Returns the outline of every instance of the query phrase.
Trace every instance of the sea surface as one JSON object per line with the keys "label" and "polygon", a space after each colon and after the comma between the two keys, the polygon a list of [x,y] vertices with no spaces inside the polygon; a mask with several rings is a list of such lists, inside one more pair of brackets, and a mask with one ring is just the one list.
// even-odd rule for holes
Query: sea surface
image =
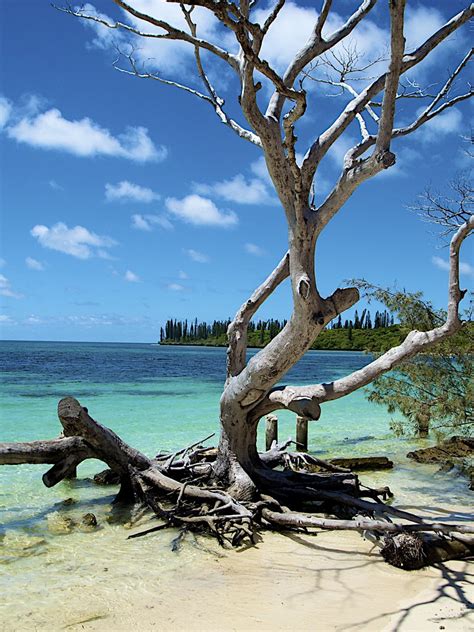
{"label": "sea surface", "polygon": [[[116,510],[111,504],[115,488],[94,486],[90,477],[105,466],[98,461],[87,461],[79,467],[79,478],[46,490],[40,479],[48,465],[0,466],[0,593],[4,630],[55,628],[50,619],[57,616],[58,630],[63,624],[60,604],[68,603],[78,617],[87,602],[98,617],[115,600],[133,598],[133,590],[151,590],[148,578],[153,577],[153,591],[202,551],[192,547],[179,555],[171,553],[172,531],[149,537],[126,541],[130,532],[150,523],[150,516]],[[151,456],[162,450],[173,450],[218,432],[218,406],[225,373],[225,349],[144,344],[41,342],[5,342],[0,342],[1,383],[0,388],[0,441],[27,441],[57,437],[61,428],[56,413],[57,401],[68,394],[77,398],[97,420],[111,428],[130,444]],[[309,450],[323,456],[388,455],[395,463],[394,470],[361,476],[368,484],[389,485],[395,493],[397,504],[437,510],[450,520],[472,517],[472,495],[465,480],[452,473],[438,473],[436,467],[412,464],[405,456],[409,450],[427,443],[394,437],[390,431],[390,417],[384,409],[368,402],[362,390],[347,397],[324,405],[320,421],[310,423]],[[284,383],[299,384],[334,380],[369,363],[372,356],[363,353],[310,351],[287,375]],[[294,415],[279,412],[280,440],[294,435]],[[98,517],[99,527],[91,532],[81,526],[81,516],[90,511]],[[144,568],[149,576],[145,583]],[[209,443],[217,442],[217,434]]]}

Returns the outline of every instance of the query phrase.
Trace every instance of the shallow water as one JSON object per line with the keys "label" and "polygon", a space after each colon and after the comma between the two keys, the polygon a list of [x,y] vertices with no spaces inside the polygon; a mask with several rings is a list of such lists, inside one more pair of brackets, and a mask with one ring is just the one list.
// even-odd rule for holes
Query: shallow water
{"label": "shallow water", "polygon": [[[110,504],[115,489],[95,486],[87,478],[104,467],[100,462],[87,461],[79,467],[79,478],[47,490],[40,481],[47,466],[12,466],[0,468],[0,584],[5,629],[26,629],[51,623],[52,612],[59,612],[58,603],[76,603],[74,612],[79,617],[82,607],[88,615],[100,617],[106,603],[133,598],[134,589],[157,591],[188,562],[203,552],[188,546],[178,555],[170,553],[171,531],[132,541],[125,540],[133,521],[133,529],[148,523],[150,518],[117,513]],[[58,436],[60,426],[55,413],[58,399],[68,394],[78,398],[95,418],[114,429],[123,439],[151,456],[159,450],[173,450],[218,430],[218,404],[225,371],[225,350],[219,348],[167,347],[145,344],[119,344],[0,342],[2,369],[0,427],[0,441],[24,441]],[[389,430],[389,417],[383,409],[367,402],[361,391],[343,399],[325,404],[321,420],[310,425],[309,449],[316,453],[338,455],[386,455],[396,462],[395,469],[361,477],[369,484],[388,485],[395,491],[397,504],[420,506],[443,512],[447,519],[464,519],[472,512],[472,495],[463,479],[450,474],[436,475],[436,467],[412,465],[404,456],[416,443],[393,438]],[[359,352],[314,352],[309,352],[287,376],[286,382],[298,384],[334,380],[368,363],[371,357]],[[294,434],[294,416],[280,413],[280,440]],[[90,533],[80,526],[81,516],[90,511],[98,517],[99,529]],[[94,596],[94,612],[86,604]],[[74,504],[64,505],[64,499],[73,498]],[[213,559],[217,552],[203,554]],[[69,527],[64,518],[73,520]]]}

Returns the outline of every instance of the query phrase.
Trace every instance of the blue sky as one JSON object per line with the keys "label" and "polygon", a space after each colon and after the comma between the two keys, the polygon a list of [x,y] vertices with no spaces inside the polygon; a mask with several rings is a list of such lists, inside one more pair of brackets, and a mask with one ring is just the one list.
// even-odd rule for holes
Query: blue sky
{"label": "blue sky", "polygon": [[[4,0],[1,4],[1,56],[0,117],[1,203],[0,336],[5,339],[155,341],[162,323],[169,317],[209,319],[230,317],[286,251],[286,222],[271,187],[259,150],[222,125],[208,104],[174,88],[114,71],[115,44],[126,50],[124,34],[87,24],[53,9],[47,0],[24,1]],[[398,159],[396,167],[362,186],[323,233],[317,248],[318,284],[323,295],[332,293],[346,278],[363,277],[376,284],[397,284],[411,291],[421,289],[439,308],[445,304],[447,255],[432,228],[406,208],[429,183],[440,189],[460,170],[468,168],[462,135],[469,133],[473,108],[467,101],[394,146]],[[320,3],[288,2],[280,25],[271,32],[264,55],[280,70],[304,39]],[[172,80],[193,83],[192,52],[179,45],[146,41],[134,54]],[[298,133],[298,150],[302,151],[347,102],[347,96],[328,96],[326,86],[312,82],[308,88],[311,107]],[[406,26],[408,46],[416,45],[466,4],[462,2],[409,2]],[[410,78],[424,85],[442,81],[468,50],[468,29],[464,28],[446,43]],[[381,3],[350,41],[369,60],[383,53],[387,42],[386,1]],[[319,195],[324,197],[340,171],[343,153],[359,132],[355,126],[326,158],[317,181]],[[236,85],[226,68],[207,59],[209,75],[225,97],[231,112],[238,117]],[[289,286],[285,283],[259,313],[264,318],[286,318],[291,310]],[[472,243],[466,243],[463,252],[463,285],[468,287],[474,275]],[[115,19],[126,19],[111,1],[100,0],[87,8]],[[229,38],[209,18],[201,19],[202,32],[226,46]],[[157,0],[136,0],[135,5],[167,16],[178,10]],[[421,102],[401,101],[397,122],[411,122]],[[336,27],[355,5],[347,0],[337,3],[329,25]],[[264,84],[262,101],[270,94]],[[466,74],[457,89],[465,88]]]}

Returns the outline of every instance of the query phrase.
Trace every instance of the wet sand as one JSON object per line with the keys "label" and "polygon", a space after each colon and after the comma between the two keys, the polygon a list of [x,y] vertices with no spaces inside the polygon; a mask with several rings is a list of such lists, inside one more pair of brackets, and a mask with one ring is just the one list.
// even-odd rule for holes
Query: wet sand
{"label": "wet sand", "polygon": [[[149,559],[142,567],[141,581],[137,581],[136,570],[128,576],[125,569],[119,577],[114,571],[112,560],[108,569],[98,568],[91,589],[74,591],[74,584],[52,605],[32,611],[6,623],[5,630],[87,630],[104,631],[147,630],[228,631],[279,630],[338,631],[469,631],[474,629],[474,565],[467,562],[449,562],[439,567],[408,572],[388,566],[367,541],[355,533],[321,533],[316,536],[268,534],[256,547],[238,551],[223,551],[208,539],[187,537],[180,552],[172,554],[174,563],[158,570],[159,562]],[[159,534],[166,557],[173,533]]]}

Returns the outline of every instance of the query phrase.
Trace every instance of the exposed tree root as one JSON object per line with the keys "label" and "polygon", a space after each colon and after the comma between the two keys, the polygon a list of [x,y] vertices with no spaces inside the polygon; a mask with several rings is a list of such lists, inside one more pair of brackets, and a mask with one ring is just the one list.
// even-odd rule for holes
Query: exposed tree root
{"label": "exposed tree root", "polygon": [[[59,401],[58,415],[64,430],[64,436],[55,440],[0,444],[0,464],[47,463],[54,465],[43,477],[44,484],[49,487],[67,477],[86,457],[103,460],[119,478],[121,484],[119,499],[141,503],[152,510],[161,520],[160,524],[129,536],[134,539],[172,526],[182,529],[173,544],[177,551],[187,531],[207,532],[216,537],[221,544],[240,545],[246,540],[253,543],[258,528],[337,530],[356,530],[380,544],[383,557],[390,563],[405,569],[416,568],[442,560],[469,556],[474,553],[474,539],[466,536],[474,533],[474,524],[447,524],[437,520],[428,521],[421,517],[386,504],[381,500],[390,495],[388,488],[376,490],[360,486],[357,476],[346,470],[306,454],[286,452],[290,443],[272,446],[271,450],[261,455],[262,467],[255,472],[256,491],[251,499],[238,501],[216,476],[213,465],[217,450],[201,445],[213,435],[171,454],[158,454],[153,460],[124,443],[115,433],[93,420],[77,400],[69,397]],[[315,473],[307,472],[315,465],[322,471]],[[284,470],[275,470],[270,467],[281,466]]]}

